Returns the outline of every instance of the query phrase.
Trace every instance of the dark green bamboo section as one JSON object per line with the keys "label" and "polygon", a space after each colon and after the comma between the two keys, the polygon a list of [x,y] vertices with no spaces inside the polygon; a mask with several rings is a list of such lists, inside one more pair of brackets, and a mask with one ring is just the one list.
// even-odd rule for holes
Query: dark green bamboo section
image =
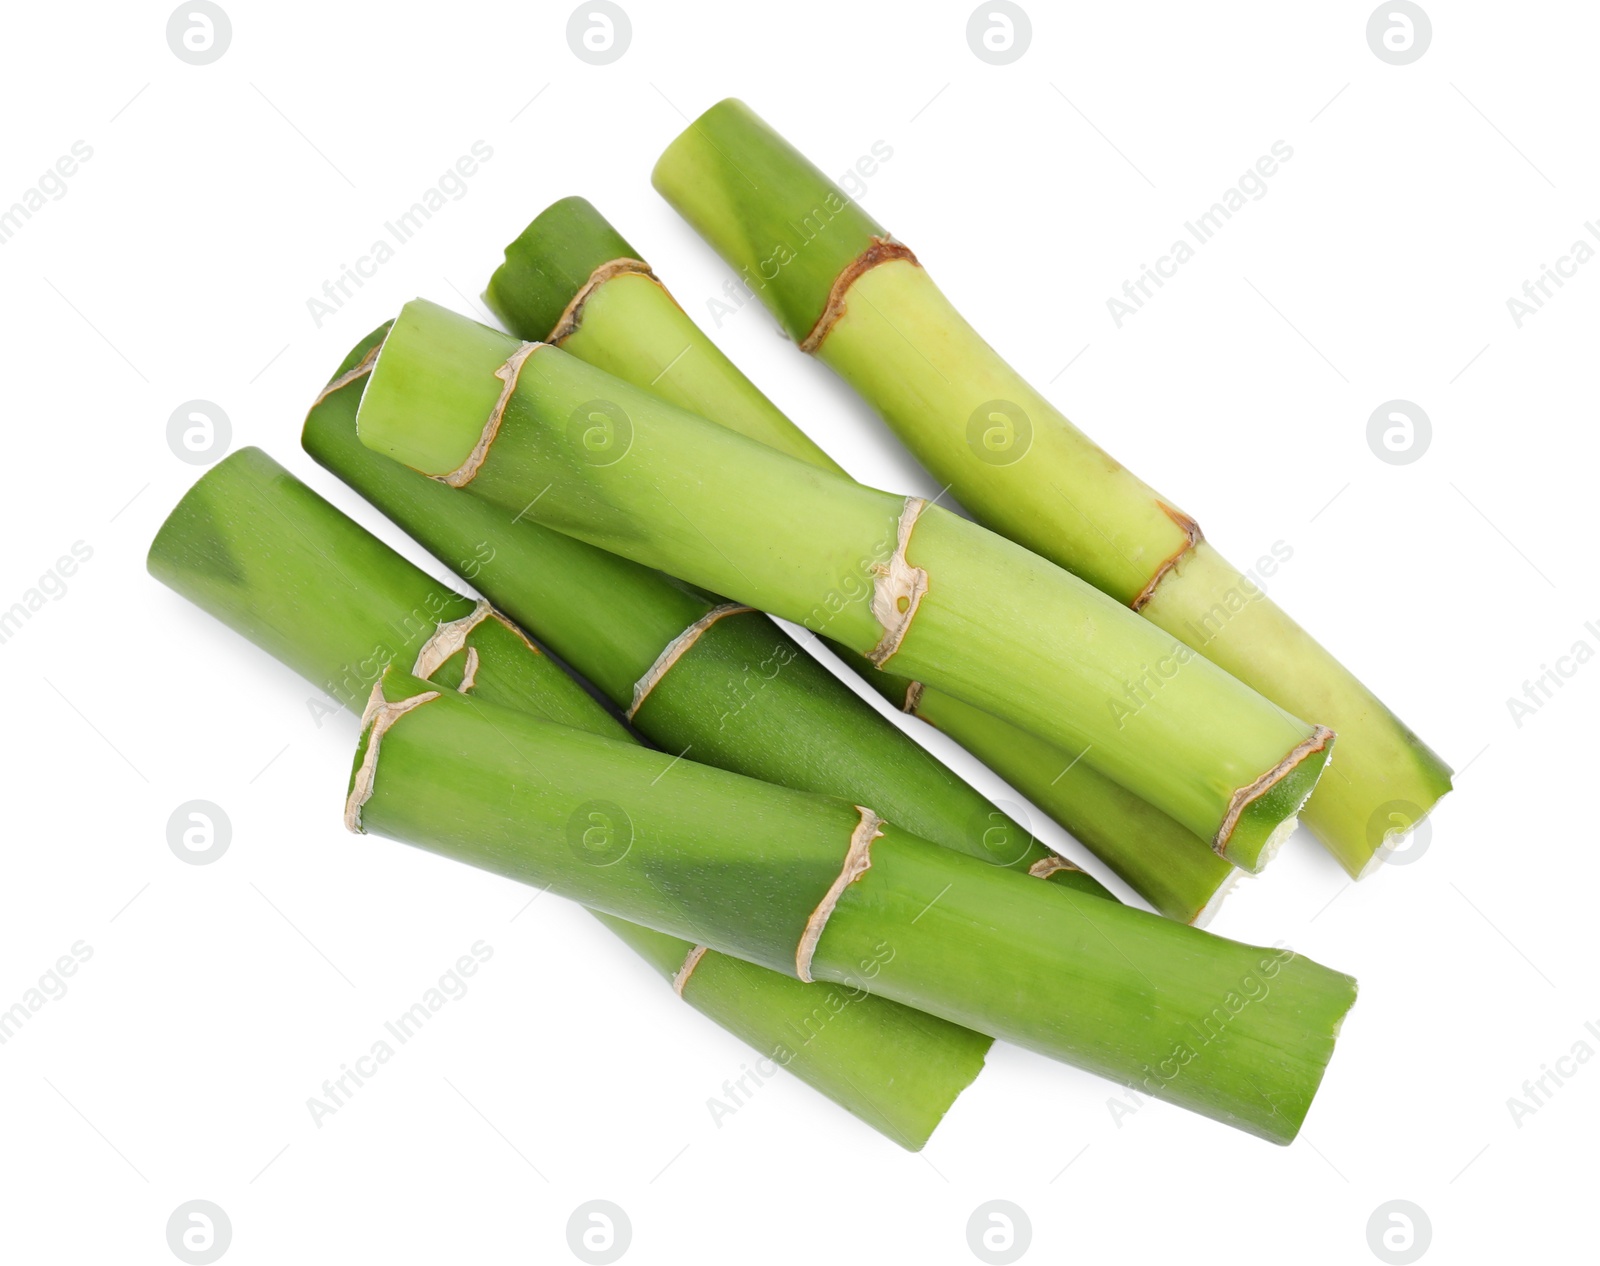
{"label": "dark green bamboo section", "polygon": [[489,503],[798,623],[1064,747],[1082,749],[1095,767],[1205,838],[1229,861],[1254,872],[1281,843],[1326,760],[1333,736],[1293,717],[1094,589],[1004,538],[928,503],[868,489],[677,408],[550,345],[524,344],[420,299],[406,306],[382,345],[361,402],[357,429],[364,444]]}
{"label": "dark green bamboo section", "polygon": [[[661,748],[778,784],[866,801],[923,837],[1023,871],[1054,854],[853,694],[763,615],[746,611],[713,622],[650,690],[632,718],[636,728]],[[364,447],[356,436],[356,418],[372,350],[382,342],[385,326],[355,346],[307,418],[301,439],[312,457],[348,483],[623,709],[632,707],[636,687],[669,645],[715,610],[719,602],[651,570],[454,491]],[[1067,868],[1049,879],[1109,896],[1103,886],[1081,870]]]}
{"label": "dark green bamboo section", "polygon": [[[434,580],[313,492],[259,449],[245,448],[225,458],[192,487],[159,531],[148,557],[152,574],[360,713],[386,664],[431,668],[430,683],[520,710],[556,725],[631,744],[629,732],[563,670],[503,620]],[[905,1148],[918,1149],[983,1063],[989,1039],[955,1025],[835,983],[810,985],[717,953],[706,953],[680,987],[692,1006]],[[670,981],[681,970],[696,944],[599,912],[597,917]],[[455,621],[473,622],[457,638],[437,637]],[[420,665],[418,658],[432,642],[436,652]]]}
{"label": "dark green bamboo section", "polygon": [[[508,248],[483,297],[512,334],[529,341],[551,341],[581,359],[695,413],[827,470],[844,472],[723,355],[681,308],[640,255],[594,207],[582,198],[568,197],[547,207]],[[1079,752],[1062,751],[942,692],[879,671],[847,647],[831,644],[836,654],[896,706],[929,722],[971,751],[1076,837],[1157,910],[1188,923],[1205,918],[1238,872],[1211,851],[1209,844],[1098,772]],[[618,270],[619,261],[638,265]]]}
{"label": "dark green bamboo section", "polygon": [[[1305,822],[1353,875],[1363,874],[1387,840],[1417,822],[1450,787],[1450,769],[1355,677],[1204,540],[1196,522],[1100,449],[990,348],[939,290],[914,256],[742,102],[727,99],[700,116],[663,154],[652,176],[658,190],[732,266],[802,348],[817,355],[857,389],[936,478],[980,521],[1094,584],[1296,715],[1333,728],[1339,735],[1339,758],[1303,811]],[[980,244],[1002,262],[1034,259],[997,229]],[[1008,267],[1004,275],[1051,303],[1049,277]]]}
{"label": "dark green bamboo section", "polygon": [[[361,829],[412,843],[778,971],[856,987],[1049,1055],[1282,1144],[1295,1137],[1325,1070],[1340,1025],[1355,997],[1355,981],[1288,952],[1233,943],[1146,912],[1029,879],[919,839],[845,801],[783,788],[624,743],[582,734],[429,685],[391,668],[356,752],[347,817]],[[601,810],[607,829],[579,846],[575,830]]]}
{"label": "dark green bamboo section", "polygon": [[1206,926],[1241,873],[1170,817],[1093,769],[1083,758],[1083,753],[1054,747],[1012,725],[947,693],[921,690],[909,702],[890,694],[885,697],[958,741],[976,757],[1024,793],[1042,811],[1071,830],[1077,839],[1161,914],[1198,927]]}

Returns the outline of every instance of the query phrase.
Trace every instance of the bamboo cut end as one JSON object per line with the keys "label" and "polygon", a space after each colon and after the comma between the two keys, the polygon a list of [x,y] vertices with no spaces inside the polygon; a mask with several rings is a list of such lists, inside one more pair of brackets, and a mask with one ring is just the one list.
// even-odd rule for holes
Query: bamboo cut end
{"label": "bamboo cut end", "polygon": [[1396,825],[1385,830],[1382,837],[1371,858],[1353,874],[1353,879],[1358,882],[1370,876],[1385,864],[1429,817],[1442,801],[1454,789],[1448,786],[1418,812],[1408,823]]}
{"label": "bamboo cut end", "polygon": [[406,304],[392,325],[372,365],[357,411],[357,434],[364,445],[426,475],[457,485],[469,481],[482,463],[515,381],[508,385],[509,367],[519,368],[529,346],[438,305],[419,299]]}
{"label": "bamboo cut end", "polygon": [[1190,921],[1190,926],[1200,930],[1206,929],[1213,920],[1227,897],[1231,895],[1246,872],[1234,867],[1225,875],[1215,891]]}
{"label": "bamboo cut end", "polygon": [[594,288],[597,273],[610,263],[627,262],[648,273],[639,254],[589,201],[576,195],[557,200],[542,211],[504,251],[504,259],[491,278],[482,298],[504,327],[520,338],[558,343],[565,334],[556,333],[568,321],[581,290]]}
{"label": "bamboo cut end", "polygon": [[[652,170],[652,184],[733,269],[750,293],[762,300],[791,339],[801,343],[815,330],[838,280],[877,241],[887,241],[888,234],[845,189],[826,175],[743,102],[730,97],[710,107],[669,144]],[[873,149],[881,160],[893,151]]]}
{"label": "bamboo cut end", "polygon": [[1226,813],[1213,840],[1212,849],[1230,863],[1254,875],[1266,865],[1294,831],[1300,809],[1310,795],[1330,759],[1335,733],[1325,726],[1315,726],[1310,735],[1297,744],[1278,763],[1232,794]]}

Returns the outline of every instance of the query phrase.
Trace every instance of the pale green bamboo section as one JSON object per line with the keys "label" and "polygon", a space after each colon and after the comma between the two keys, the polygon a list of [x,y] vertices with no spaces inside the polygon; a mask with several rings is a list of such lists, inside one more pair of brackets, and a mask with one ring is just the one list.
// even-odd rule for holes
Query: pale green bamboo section
{"label": "pale green bamboo section", "polygon": [[[704,114],[669,147],[653,172],[655,186],[727,260],[803,348],[818,355],[862,394],[921,461],[980,521],[1081,576],[1300,717],[1333,727],[1340,735],[1338,760],[1304,810],[1305,822],[1353,875],[1367,870],[1388,834],[1421,818],[1450,787],[1449,767],[1349,672],[1203,540],[1194,521],[1095,445],[983,341],[932,282],[913,255],[741,102],[727,99]],[[1047,285],[1031,276],[1023,286]]]}
{"label": "pale green bamboo section", "polygon": [[[657,279],[636,273],[621,273],[595,288],[584,304],[580,324],[557,345],[596,367],[649,390],[672,403],[822,469],[844,474],[843,469],[770,401],[682,311]],[[507,322],[509,329],[520,337],[544,340],[551,332],[530,335]],[[646,366],[655,367],[649,378],[643,378]]]}
{"label": "pale green bamboo section", "polygon": [[[1074,558],[1088,561],[1071,569],[1120,600],[1132,603],[1162,561],[1178,556],[1138,609],[1140,614],[1293,713],[1331,726],[1339,736],[1338,753],[1300,817],[1353,876],[1369,870],[1386,832],[1396,832],[1387,810],[1398,805],[1404,827],[1412,826],[1450,787],[1448,767],[1364,685],[1203,538],[1193,544],[1156,495],[1086,439],[970,329],[920,266],[896,260],[868,271],[850,289],[856,301],[824,341],[819,356],[868,398],[937,477],[954,484],[957,497],[981,520],[1065,567]],[[996,466],[975,458],[966,422],[952,400],[1000,400],[1015,403],[1032,422],[1032,448],[1016,463]],[[1041,470],[1068,472],[1031,496],[1024,491]],[[992,486],[993,494],[975,498],[970,490],[977,482]],[[987,423],[1004,431],[1009,417],[997,412]],[[930,375],[926,358],[936,358],[940,373]]]}
{"label": "pale green bamboo section", "polygon": [[[567,197],[548,206],[506,250],[504,260],[490,279],[483,299],[508,330],[525,340],[554,342],[609,373],[648,388],[669,401],[813,465],[840,473],[841,468],[768,400],[766,396],[680,312],[681,324],[664,318],[662,303],[676,312],[676,305],[632,246],[585,198]],[[597,327],[627,330],[626,340],[592,337],[587,331]],[[638,382],[641,364],[654,366],[649,380]]]}
{"label": "pale green bamboo section", "polygon": [[1204,540],[1180,562],[1172,578],[1158,585],[1141,614],[1298,715],[1326,718],[1339,735],[1337,758],[1302,811],[1302,820],[1355,878],[1364,877],[1451,789],[1451,768],[1356,677]]}
{"label": "pale green bamboo section", "polygon": [[[747,378],[685,312],[639,254],[586,199],[570,197],[551,204],[507,247],[505,261],[490,280],[483,299],[513,334],[525,339],[550,341],[590,364],[706,418],[825,470],[844,472]],[[1159,912],[1182,921],[1204,923],[1238,871],[1211,851],[1209,844],[1100,773],[1076,751],[1064,751],[937,690],[874,669],[860,655],[834,644],[839,655],[897,707],[934,725],[970,751],[1083,843]],[[638,267],[618,270],[618,261],[635,261]]]}
{"label": "pale green bamboo section", "polygon": [[365,444],[501,508],[799,623],[1064,746],[1084,750],[1101,771],[1160,808],[1236,864],[1254,871],[1270,857],[1321,771],[1332,737],[1292,717],[1098,592],[1019,547],[935,506],[918,506],[797,461],[668,404],[551,346],[524,344],[419,300],[404,309],[383,345],[359,409],[358,430]]}

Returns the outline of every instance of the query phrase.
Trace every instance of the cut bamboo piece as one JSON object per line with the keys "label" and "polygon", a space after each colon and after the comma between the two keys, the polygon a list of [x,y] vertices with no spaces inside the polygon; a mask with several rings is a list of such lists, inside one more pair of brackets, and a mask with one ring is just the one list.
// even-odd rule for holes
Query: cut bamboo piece
{"label": "cut bamboo piece", "polygon": [[[235,451],[201,477],[169,516],[149,551],[151,573],[358,713],[387,663],[423,670],[431,685],[506,705],[559,725],[629,743],[628,731],[564,671],[485,603],[475,603],[443,586],[325,501],[257,448]],[[649,962],[692,1006],[905,1148],[920,1149],[957,1095],[980,1071],[990,1041],[969,1030],[836,983],[809,985],[601,912],[597,917]]]}
{"label": "cut bamboo piece", "polygon": [[548,345],[523,344],[424,301],[408,304],[382,345],[359,407],[358,430],[363,443],[468,494],[834,638],[882,667],[942,689],[1065,748],[1083,750],[1096,768],[1193,831],[1236,866],[1257,871],[1282,841],[1327,759],[1332,733],[1298,720],[1094,589],[1010,542],[926,502],[860,487],[679,409]]}
{"label": "cut bamboo piece", "polygon": [[817,355],[857,389],[936,478],[979,520],[1085,579],[1296,715],[1334,727],[1340,736],[1338,760],[1302,812],[1308,826],[1351,874],[1359,876],[1450,789],[1450,768],[1346,669],[1206,543],[1195,520],[1139,480],[1077,429],[986,344],[931,281],[914,256],[741,102],[729,99],[709,109],[665,151],[652,176],[657,188],[739,274],[802,349]]}
{"label": "cut bamboo piece", "polygon": [[[367,336],[354,348],[306,418],[302,443],[314,458],[354,488],[552,650],[627,714],[638,730],[661,748],[773,783],[878,803],[881,811],[924,838],[1024,872],[1053,853],[840,683],[765,616],[725,605],[651,570],[450,489],[364,447],[356,436],[356,410],[385,327]],[[1109,897],[1101,883],[1079,869],[1056,871],[1050,879]]]}
{"label": "cut bamboo piece", "polygon": [[[728,360],[676,302],[644,259],[588,201],[573,196],[556,202],[534,219],[505,252],[505,261],[490,280],[484,299],[513,335],[547,341],[616,376],[708,419],[825,470],[844,472]],[[861,655],[835,643],[832,650],[897,707],[930,723],[960,743],[1081,841],[1156,910],[1171,917],[1203,926],[1239,872],[1212,852],[1209,844],[1098,772],[1079,752],[1065,752],[940,691],[874,669]]]}
{"label": "cut bamboo piece", "polygon": [[[798,977],[858,987],[1057,1058],[1282,1144],[1292,1139],[1302,1123],[1355,993],[1355,982],[1286,950],[1248,947],[1118,904],[1028,879],[910,836],[862,805],[782,788],[597,736],[581,734],[431,686],[391,668],[375,692],[354,762],[350,815],[359,826],[564,895],[629,920]],[[572,824],[587,821],[598,801],[605,806],[607,831],[579,845]]]}

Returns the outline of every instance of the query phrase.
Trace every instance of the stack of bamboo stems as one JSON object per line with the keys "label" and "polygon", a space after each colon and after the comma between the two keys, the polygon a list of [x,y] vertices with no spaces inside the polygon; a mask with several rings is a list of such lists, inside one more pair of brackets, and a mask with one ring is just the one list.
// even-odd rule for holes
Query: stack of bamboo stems
{"label": "stack of bamboo stems", "polygon": [[[351,349],[305,418],[303,447],[484,596],[465,598],[359,527],[258,449],[240,450],[203,475],[165,522],[149,554],[151,572],[363,716],[344,821],[570,897],[586,906],[699,1010],[906,1148],[920,1148],[1000,1037],[1283,1144],[1295,1138],[1323,1076],[1356,982],[1285,949],[1250,947],[1201,931],[1236,875],[1262,869],[1301,820],[1357,875],[1448,789],[1448,770],[1357,681],[1257,591],[1239,610],[1217,605],[1239,580],[1193,523],[1078,433],[962,322],[913,257],[741,103],[722,102],[670,146],[654,173],[657,187],[749,281],[794,340],[851,381],[975,518],[855,482],[690,321],[640,254],[584,199],[555,202],[512,243],[485,296],[509,336],[419,299]],[[1078,839],[1151,910],[1131,907],[960,778],[826,666],[830,658],[959,743]]]}

